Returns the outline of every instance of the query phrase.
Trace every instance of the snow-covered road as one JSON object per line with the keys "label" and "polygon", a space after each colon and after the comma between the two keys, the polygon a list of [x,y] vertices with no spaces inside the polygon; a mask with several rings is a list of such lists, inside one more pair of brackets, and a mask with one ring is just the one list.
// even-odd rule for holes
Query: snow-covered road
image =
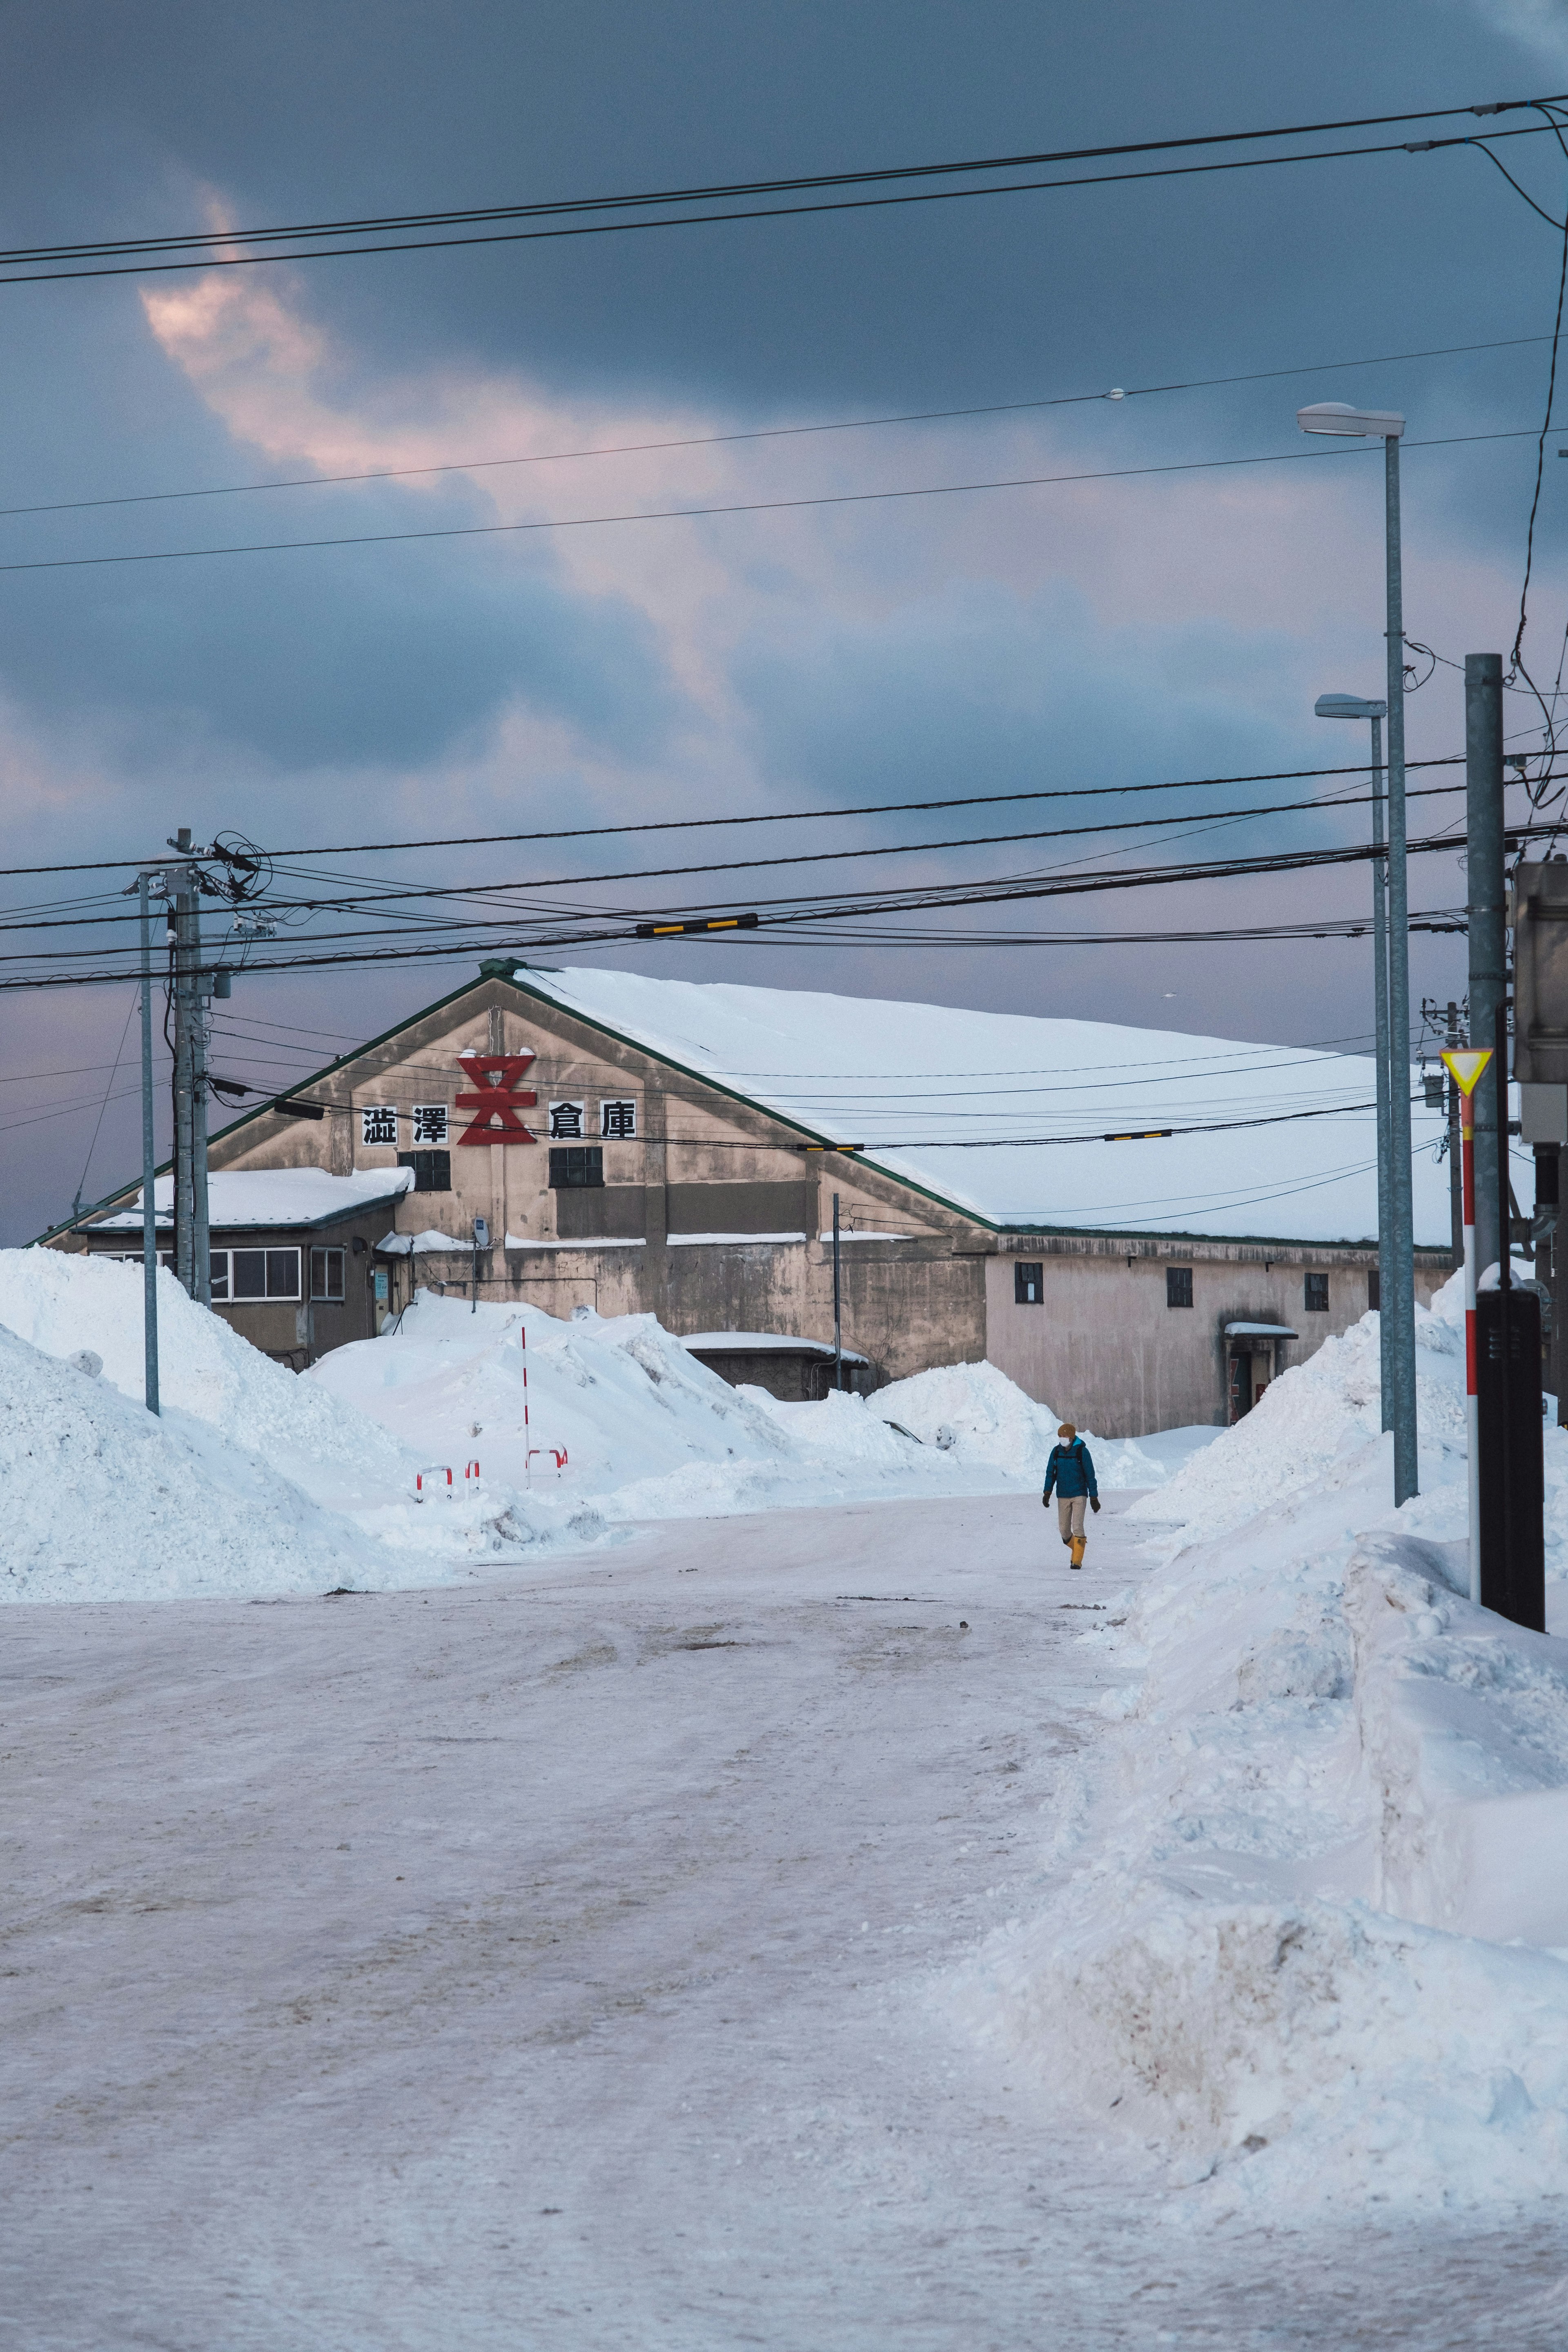
{"label": "snow-covered road", "polygon": [[1096,1602],[1142,1571],[1114,1496],[1093,1529],[1088,1572],[1073,1577],[1034,1496],[1010,1494],[662,1524],[611,1552],[440,1591],[280,1601],[11,1609],[1,1685],[7,1851],[0,2326],[26,2352],[484,2352],[767,2346],[780,2352],[1011,2352],[1129,2345],[1547,2347],[1568,2336],[1558,2228],[1341,2226],[1331,2244],[1249,2229],[1194,2234],[1173,2193],[1055,2110],[1048,2085],[974,2050],[948,1991],[949,1973],[992,1927],[1049,1902],[1054,1840],[1093,1787],[1102,1667],[1073,1641]]}

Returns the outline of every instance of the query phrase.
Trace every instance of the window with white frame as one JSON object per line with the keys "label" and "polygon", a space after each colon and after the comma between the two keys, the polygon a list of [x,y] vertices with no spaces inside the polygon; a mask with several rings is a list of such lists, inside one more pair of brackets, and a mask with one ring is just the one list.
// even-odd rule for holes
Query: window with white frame
{"label": "window with white frame", "polygon": [[212,1294],[214,1300],[235,1304],[279,1300],[298,1300],[300,1297],[300,1252],[299,1248],[254,1247],[212,1252]]}

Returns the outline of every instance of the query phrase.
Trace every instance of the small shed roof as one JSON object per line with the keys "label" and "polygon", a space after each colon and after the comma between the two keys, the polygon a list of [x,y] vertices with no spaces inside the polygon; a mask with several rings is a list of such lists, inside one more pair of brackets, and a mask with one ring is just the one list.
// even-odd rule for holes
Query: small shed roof
{"label": "small shed roof", "polygon": [[[680,1342],[690,1353],[717,1353],[802,1354],[830,1360],[836,1353],[832,1343],[809,1339],[798,1336],[742,1331],[714,1331],[684,1336]],[[865,1364],[870,1360],[847,1346],[840,1350],[843,1361]]]}
{"label": "small shed roof", "polygon": [[[414,1185],[414,1171],[406,1169],[379,1169],[339,1177],[316,1165],[298,1168],[213,1172],[209,1178],[209,1221],[212,1231],[315,1227],[384,1203],[390,1206]],[[142,1230],[142,1194],[138,1192],[135,1207],[96,1220],[86,1230],[118,1233]],[[164,1174],[156,1180],[154,1198],[156,1222],[161,1227],[173,1224],[173,1178]]]}
{"label": "small shed roof", "polygon": [[1253,1336],[1293,1339],[1299,1336],[1293,1328],[1271,1323],[1244,1321],[1229,1322],[1225,1327],[1226,1336]]}

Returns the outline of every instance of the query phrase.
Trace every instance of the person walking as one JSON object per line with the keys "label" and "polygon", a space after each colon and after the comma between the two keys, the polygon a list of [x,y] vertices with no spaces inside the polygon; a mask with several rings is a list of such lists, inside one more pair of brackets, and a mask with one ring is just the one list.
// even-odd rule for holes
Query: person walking
{"label": "person walking", "polygon": [[1098,1515],[1100,1507],[1092,1459],[1083,1440],[1079,1437],[1074,1424],[1068,1423],[1058,1426],[1058,1442],[1048,1457],[1042,1501],[1048,1507],[1054,1487],[1057,1494],[1059,1529],[1064,1545],[1069,1547],[1071,1570],[1081,1569],[1086,1548],[1085,1517],[1086,1503]]}

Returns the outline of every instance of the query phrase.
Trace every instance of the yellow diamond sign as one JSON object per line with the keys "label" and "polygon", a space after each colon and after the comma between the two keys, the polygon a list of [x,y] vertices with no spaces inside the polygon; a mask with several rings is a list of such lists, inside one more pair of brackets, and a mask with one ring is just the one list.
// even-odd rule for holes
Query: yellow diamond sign
{"label": "yellow diamond sign", "polygon": [[1440,1058],[1462,1093],[1468,1097],[1471,1096],[1483,1073],[1493,1058],[1493,1051],[1451,1050],[1443,1052]]}

